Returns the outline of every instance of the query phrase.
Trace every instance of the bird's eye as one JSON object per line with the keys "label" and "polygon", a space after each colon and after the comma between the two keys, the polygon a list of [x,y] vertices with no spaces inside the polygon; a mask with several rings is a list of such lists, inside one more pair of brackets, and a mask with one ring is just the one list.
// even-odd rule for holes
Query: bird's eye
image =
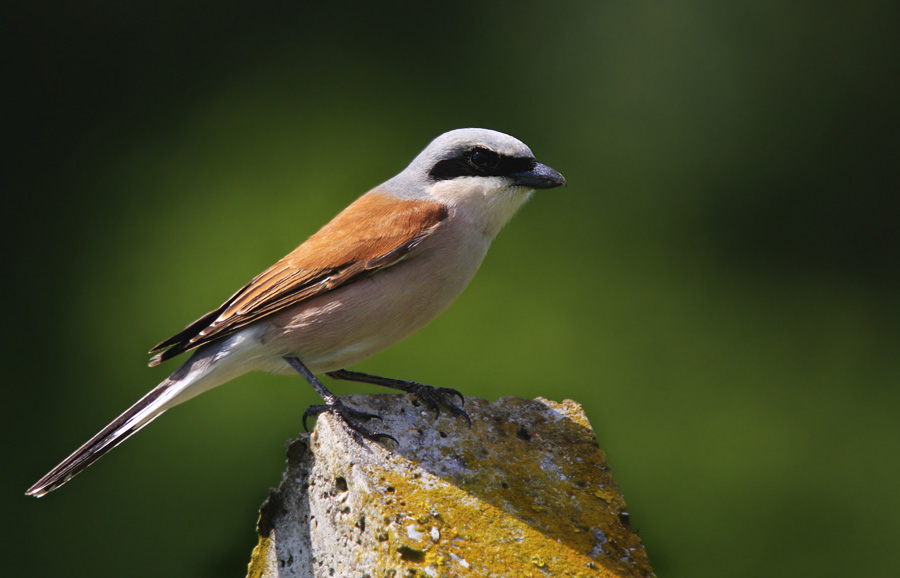
{"label": "bird's eye", "polygon": [[498,154],[489,150],[480,148],[472,151],[470,158],[471,163],[477,167],[482,169],[486,169],[494,167],[498,165],[500,159]]}

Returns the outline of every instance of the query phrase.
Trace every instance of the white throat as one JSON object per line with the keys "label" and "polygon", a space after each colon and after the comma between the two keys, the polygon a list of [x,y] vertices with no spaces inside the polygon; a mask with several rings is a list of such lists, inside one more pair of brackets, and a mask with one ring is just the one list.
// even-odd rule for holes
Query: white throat
{"label": "white throat", "polygon": [[535,190],[522,187],[510,187],[507,180],[503,177],[466,177],[437,182],[428,189],[428,196],[454,209],[465,216],[482,224],[484,234],[492,240],[501,229],[528,200]]}

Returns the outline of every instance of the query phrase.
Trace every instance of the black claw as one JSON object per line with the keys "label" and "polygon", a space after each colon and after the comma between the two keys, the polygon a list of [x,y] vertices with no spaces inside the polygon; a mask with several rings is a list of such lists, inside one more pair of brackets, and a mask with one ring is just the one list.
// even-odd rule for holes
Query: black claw
{"label": "black claw", "polygon": [[[347,419],[345,416],[338,412],[332,412],[332,414],[341,424],[348,433],[359,441],[360,437],[368,439],[377,443],[380,440],[391,440],[399,446],[399,441],[391,435],[380,432],[374,432],[366,428],[360,424],[352,420]],[[356,412],[365,415],[375,415],[373,414],[364,414],[361,412]],[[382,419],[378,416],[374,416],[380,419]],[[350,411],[355,413],[355,410]]]}
{"label": "black claw", "polygon": [[465,405],[465,397],[458,390],[451,388],[443,388],[443,387],[436,390],[443,394],[454,396],[458,397],[460,401],[460,405]]}
{"label": "black claw", "polygon": [[[437,388],[430,386],[418,384],[420,385],[413,393],[438,415],[440,414],[441,407],[447,409],[452,415],[465,418],[468,424],[472,424],[471,417],[459,406],[465,403],[464,396],[457,390],[450,388]],[[460,405],[456,405],[451,398],[455,396],[460,399]]]}
{"label": "black claw", "polygon": [[366,413],[364,412],[359,412],[354,410],[350,412],[352,416],[356,418],[361,419],[377,419],[383,422],[383,417],[377,414]]}
{"label": "black claw", "polygon": [[338,400],[332,409],[332,413],[339,415],[342,419],[346,415],[358,419],[377,419],[383,422],[383,418],[377,414],[364,412],[345,405]]}
{"label": "black claw", "polygon": [[469,415],[464,411],[460,409],[458,413],[454,414],[464,418],[467,422],[468,426],[472,427],[472,421]]}
{"label": "black claw", "polygon": [[469,426],[472,426],[472,421],[469,415],[465,411],[455,406],[451,408],[451,411],[455,416],[464,418]]}
{"label": "black claw", "polygon": [[304,413],[302,419],[304,429],[308,432],[307,420],[309,416],[316,416],[325,412],[330,413],[354,438],[362,437],[376,442],[388,439],[399,445],[398,440],[389,434],[371,431],[360,424],[355,420],[377,419],[383,422],[382,416],[372,413],[364,412],[345,405],[339,399],[331,404],[310,406]]}
{"label": "black claw", "polygon": [[360,436],[375,442],[377,443],[381,440],[390,440],[399,446],[399,441],[394,437],[392,435],[380,432],[373,432],[357,424],[353,425],[349,424],[345,424],[350,434],[355,437]]}
{"label": "black claw", "polygon": [[308,417],[313,416],[317,416],[320,414],[329,410],[328,406],[322,405],[314,405],[307,408],[302,417],[302,421],[305,432],[309,432],[307,421]]}

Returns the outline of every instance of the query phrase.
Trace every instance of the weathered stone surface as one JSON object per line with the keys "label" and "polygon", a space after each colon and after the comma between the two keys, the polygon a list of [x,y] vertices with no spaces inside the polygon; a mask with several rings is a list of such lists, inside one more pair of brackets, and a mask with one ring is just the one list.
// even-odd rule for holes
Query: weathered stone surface
{"label": "weathered stone surface", "polygon": [[443,414],[437,418],[407,395],[355,395],[343,399],[352,407],[381,415],[385,422],[371,421],[373,428],[394,435],[400,444],[357,443],[328,415],[321,416],[313,433],[302,435],[288,444],[288,468],[279,489],[272,490],[261,511],[259,525],[260,540],[252,556],[248,577],[356,577],[383,578],[420,576],[441,577],[654,576],[642,544],[629,527],[624,503],[582,408],[573,401],[527,400],[509,397],[493,402],[467,397],[465,408],[472,418],[471,428],[464,420]]}

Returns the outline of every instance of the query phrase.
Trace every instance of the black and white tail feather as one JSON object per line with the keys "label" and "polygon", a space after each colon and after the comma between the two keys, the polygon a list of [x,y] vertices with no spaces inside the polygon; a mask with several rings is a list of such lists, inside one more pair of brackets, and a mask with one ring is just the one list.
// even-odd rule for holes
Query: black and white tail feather
{"label": "black and white tail feather", "polygon": [[210,371],[224,348],[216,347],[198,351],[177,370],[134,404],[39,480],[26,491],[26,495],[41,497],[63,485],[115,447],[146,426],[168,409],[185,401],[229,379],[218,371]]}
{"label": "black and white tail feather", "polygon": [[112,449],[148,424],[163,413],[167,395],[177,386],[177,382],[166,379],[79,448],[26,491],[27,495],[41,497],[63,485]]}

